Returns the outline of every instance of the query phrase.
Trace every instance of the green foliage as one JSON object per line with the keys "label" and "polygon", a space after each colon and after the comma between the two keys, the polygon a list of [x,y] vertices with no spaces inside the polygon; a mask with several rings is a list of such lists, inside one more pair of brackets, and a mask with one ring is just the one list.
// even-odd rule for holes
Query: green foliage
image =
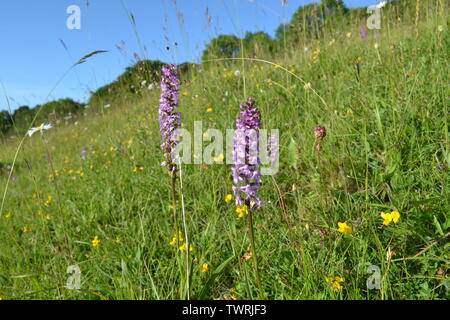
{"label": "green foliage", "polygon": [[241,40],[237,37],[233,35],[221,35],[216,38],[212,39],[210,43],[209,43],[204,51],[202,59],[204,61],[213,59],[226,58],[230,58],[237,57],[240,51]]}
{"label": "green foliage", "polygon": [[[302,41],[278,47],[277,62],[296,76],[270,64],[246,61],[244,71],[241,61],[210,64],[209,70],[186,64],[180,98],[183,127],[192,132],[195,121],[202,121],[204,130],[214,128],[223,132],[234,127],[240,104],[249,96],[254,96],[261,111],[263,128],[280,130],[280,169],[274,177],[264,176],[260,196],[266,203],[255,215],[256,242],[264,291],[269,299],[449,299],[450,160],[449,111],[447,89],[449,52],[448,1],[421,0],[418,36],[413,32],[415,3],[408,0],[389,4],[383,12],[383,25],[377,40],[370,29],[365,40],[357,36],[367,17],[351,9],[343,21],[322,25],[319,42],[314,33],[302,36]],[[113,93],[117,106],[97,115],[88,107],[88,116],[77,126],[62,126],[26,140],[17,160],[23,170],[15,171],[16,180],[9,183],[3,210],[0,214],[0,297],[8,299],[179,299],[185,296],[184,252],[180,251],[181,243],[170,244],[175,234],[168,172],[161,165],[160,135],[157,117],[160,90],[131,92],[127,84],[138,83],[141,70],[134,68]],[[182,165],[183,196],[191,245],[192,296],[204,299],[256,299],[257,289],[249,251],[247,224],[237,217],[234,204],[223,201],[231,189],[232,179],[229,165]],[[0,192],[6,187],[5,171],[13,162],[19,141],[11,139],[1,147]],[[76,264],[82,271],[82,290],[67,290],[67,267]],[[251,51],[253,42],[269,43],[266,36],[248,35],[245,50],[270,59],[270,50]],[[381,288],[367,288],[368,266],[380,267]],[[398,222],[385,226],[380,213],[398,210],[401,216]],[[317,124],[327,127],[327,136],[318,142],[312,131]],[[347,236],[338,231],[338,223],[345,221],[352,227],[353,233]],[[335,290],[328,280],[331,276],[345,278],[341,288]],[[32,111],[23,107],[19,112],[23,118]],[[96,235],[101,242],[95,248],[91,242]],[[204,263],[209,265],[209,272],[201,272]],[[181,212],[180,198],[175,207]],[[110,99],[107,93],[100,99]]]}
{"label": "green foliage", "polygon": [[267,33],[263,32],[254,32],[256,33],[247,32],[243,40],[244,44],[245,52],[245,57],[263,57],[272,56],[275,52],[276,48],[274,42]]}
{"label": "green foliage", "polygon": [[1,134],[5,133],[11,128],[13,123],[12,118],[8,111],[0,111],[0,132]]}

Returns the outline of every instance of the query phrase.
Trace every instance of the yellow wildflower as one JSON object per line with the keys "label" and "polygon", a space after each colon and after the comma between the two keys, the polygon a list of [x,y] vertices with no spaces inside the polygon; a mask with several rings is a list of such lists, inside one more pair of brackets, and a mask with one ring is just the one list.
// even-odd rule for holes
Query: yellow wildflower
{"label": "yellow wildflower", "polygon": [[144,168],[143,166],[137,166],[133,168],[133,171],[134,173],[141,172],[145,169]]}
{"label": "yellow wildflower", "polygon": [[202,267],[201,272],[204,273],[208,272],[209,268],[209,265],[206,263],[204,263]]}
{"label": "yellow wildflower", "polygon": [[380,216],[384,219],[383,224],[387,226],[392,222],[397,223],[399,223],[398,222],[400,218],[400,213],[397,211],[392,211],[391,213],[387,213],[381,212]]}
{"label": "yellow wildflower", "polygon": [[392,211],[391,214],[392,219],[394,223],[398,223],[398,222],[400,218],[400,213],[397,211]]}
{"label": "yellow wildflower", "polygon": [[327,284],[328,283],[331,283],[331,287],[334,291],[338,291],[342,289],[343,287],[342,285],[345,281],[345,279],[341,277],[337,276],[336,277],[332,276],[331,276],[326,279]]}
{"label": "yellow wildflower", "polygon": [[[186,243],[183,244],[183,245],[179,247],[180,252],[181,251],[185,251],[186,249]],[[192,245],[189,246],[189,251],[192,252],[194,250]]]}
{"label": "yellow wildflower", "polygon": [[338,222],[339,229],[337,230],[342,233],[343,233],[347,236],[351,234],[353,231],[352,227],[347,224],[347,221],[343,222]]}
{"label": "yellow wildflower", "polygon": [[383,224],[387,226],[388,225],[392,222],[392,218],[391,214],[387,213],[381,212],[380,216],[384,219]]}
{"label": "yellow wildflower", "polygon": [[101,240],[98,239],[98,236],[95,236],[93,240],[91,242],[93,247],[95,247],[99,246],[99,245],[101,241]]}
{"label": "yellow wildflower", "polygon": [[177,240],[176,234],[172,239],[172,241],[168,244],[172,245],[172,246],[177,244],[177,242],[183,242],[184,240],[183,236],[181,231],[179,231],[178,237],[178,241]]}
{"label": "yellow wildflower", "polygon": [[338,291],[342,289],[342,286],[338,281],[334,281],[332,286],[333,290]]}
{"label": "yellow wildflower", "polygon": [[213,108],[212,107],[208,107],[206,111],[208,113],[209,113],[213,112]]}
{"label": "yellow wildflower", "polygon": [[24,233],[31,232],[31,229],[29,227],[25,226],[25,228],[24,226],[22,230],[23,232]]}
{"label": "yellow wildflower", "polygon": [[49,206],[51,205],[53,199],[52,196],[49,195],[47,199],[44,203],[44,205],[48,207]]}
{"label": "yellow wildflower", "polygon": [[226,203],[230,203],[232,201],[233,197],[231,194],[227,194],[225,198],[225,201]]}
{"label": "yellow wildflower", "polygon": [[7,219],[11,218],[12,216],[11,212],[8,212],[4,217]]}
{"label": "yellow wildflower", "polygon": [[240,207],[242,206],[237,206],[236,209],[236,213],[238,213],[238,217],[241,218],[242,218],[246,215],[248,215],[248,209],[247,205],[243,205],[245,206]]}

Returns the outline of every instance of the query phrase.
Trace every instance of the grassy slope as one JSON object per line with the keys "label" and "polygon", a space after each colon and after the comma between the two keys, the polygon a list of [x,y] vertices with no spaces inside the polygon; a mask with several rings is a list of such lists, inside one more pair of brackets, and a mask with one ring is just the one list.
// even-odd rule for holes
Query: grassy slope
{"label": "grassy slope", "polygon": [[[202,72],[193,72],[191,83],[183,84],[180,110],[183,114],[183,127],[193,131],[193,120],[203,120],[203,128],[233,128],[239,105],[248,96],[255,96],[263,117],[263,128],[280,128],[281,140],[280,171],[275,177],[283,195],[291,228],[287,226],[271,177],[264,177],[261,196],[267,203],[256,215],[256,235],[263,281],[267,297],[273,299],[384,299],[449,298],[441,273],[448,279],[448,244],[444,239],[414,259],[408,259],[448,231],[450,203],[449,170],[450,160],[448,90],[448,27],[444,9],[438,12],[424,12],[417,39],[413,23],[391,19],[380,32],[379,48],[375,50],[372,30],[365,41],[359,37],[359,24],[338,34],[328,31],[320,42],[312,42],[288,52],[277,61],[311,84],[324,100],[325,104],[297,79],[266,63],[238,62],[230,70],[241,70],[240,78],[225,70],[223,63],[211,64]],[[0,297],[7,299],[44,298],[171,299],[184,297],[182,253],[169,244],[174,234],[170,203],[169,180],[161,162],[157,116],[159,91],[154,90],[141,99],[125,96],[102,114],[87,117],[76,126],[62,126],[45,133],[47,143],[37,135],[26,141],[19,155],[15,181],[10,184],[0,222]],[[190,235],[194,247],[192,285],[194,297],[198,296],[215,270],[231,257],[205,294],[205,298],[228,298],[234,293],[239,299],[256,298],[256,285],[251,264],[240,259],[249,248],[245,219],[238,219],[233,206],[225,203],[224,196],[231,191],[231,172],[227,165],[183,166],[183,180]],[[82,270],[82,291],[71,291],[63,288],[68,277],[65,269],[76,262]],[[380,266],[382,274],[381,290],[366,290],[367,268],[370,264]],[[312,129],[319,124],[326,125],[328,133],[320,152],[316,151]],[[400,223],[383,228],[379,212],[396,210],[401,213]],[[1,163],[11,163],[17,144],[2,145]],[[342,291],[334,291],[325,280],[332,275],[345,277]],[[348,221],[355,233],[347,237],[337,231],[338,221]],[[46,159],[47,149],[59,174],[56,185],[49,175],[53,170]],[[79,155],[82,145],[88,150],[88,158],[84,162]],[[199,272],[203,263],[209,263],[209,273]],[[102,241],[93,249],[91,242],[95,235]],[[313,50],[321,51],[316,63],[312,60]],[[50,194],[54,199],[48,207],[43,204]],[[137,164],[144,167],[143,172],[132,172]],[[0,177],[0,191],[4,190],[6,179]],[[355,62],[361,56],[359,77]],[[438,32],[438,25],[444,25],[444,32]],[[213,113],[205,112],[210,105]]]}

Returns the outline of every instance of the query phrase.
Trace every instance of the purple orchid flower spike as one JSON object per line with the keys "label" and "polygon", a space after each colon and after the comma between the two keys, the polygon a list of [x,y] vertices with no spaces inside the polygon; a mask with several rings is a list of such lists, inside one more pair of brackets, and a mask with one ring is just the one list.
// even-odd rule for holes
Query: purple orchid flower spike
{"label": "purple orchid flower spike", "polygon": [[174,154],[178,141],[176,136],[176,132],[181,126],[181,113],[175,111],[178,106],[178,98],[179,92],[178,88],[180,83],[178,78],[176,65],[171,64],[167,66],[162,67],[163,74],[161,80],[161,85],[162,93],[160,99],[159,119],[162,142],[161,147],[164,152],[165,160],[163,163],[168,169],[172,173],[176,171],[176,162],[174,158]]}
{"label": "purple orchid flower spike", "polygon": [[232,169],[234,182],[233,189],[235,196],[237,206],[242,207],[246,206],[252,210],[261,207],[262,203],[258,195],[258,193],[262,180],[260,170],[261,161],[259,157],[259,145],[260,111],[254,106],[255,102],[253,98],[249,98],[246,103],[240,106],[241,110],[240,115],[236,122],[237,128],[235,131],[234,141],[233,160],[235,165]]}
{"label": "purple orchid flower spike", "polygon": [[361,30],[360,34],[362,39],[365,40],[367,35],[367,31],[365,27],[362,27]]}

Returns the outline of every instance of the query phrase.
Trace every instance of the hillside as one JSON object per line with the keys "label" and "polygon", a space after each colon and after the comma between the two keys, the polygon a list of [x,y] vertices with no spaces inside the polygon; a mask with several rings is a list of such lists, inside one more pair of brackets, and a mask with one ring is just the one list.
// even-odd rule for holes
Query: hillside
{"label": "hillside", "polygon": [[[208,147],[209,129],[235,129],[240,105],[253,96],[261,113],[261,128],[279,130],[279,170],[274,176],[263,176],[260,196],[264,203],[254,214],[255,239],[264,298],[271,299],[449,299],[450,149],[448,89],[449,33],[449,2],[442,0],[403,1],[385,4],[380,30],[363,29],[368,16],[363,9],[350,10],[326,0],[321,6],[301,7],[288,26],[280,26],[275,40],[262,34],[248,34],[244,40],[221,35],[206,48],[201,64],[183,64],[179,102],[183,128],[194,133],[194,121],[202,121],[203,148]],[[141,61],[127,69],[115,82],[97,90],[86,104],[65,101],[68,109],[52,115],[54,107],[42,108],[40,121],[53,123],[53,129],[22,139],[29,116],[21,120],[23,125],[4,129],[6,142],[0,142],[0,299],[186,299],[185,229],[190,238],[190,297],[196,299],[256,299],[261,296],[254,267],[256,253],[249,244],[250,230],[233,202],[225,199],[232,194],[232,165],[222,164],[227,152],[215,154],[214,164],[182,165],[176,186],[179,195],[173,204],[170,177],[165,167],[158,118],[161,90],[159,83],[161,62]],[[79,290],[67,290],[68,266],[77,266],[82,274]],[[179,240],[174,227],[173,208],[178,212],[177,223],[183,231]],[[182,211],[188,220],[183,225]],[[368,281],[380,286],[368,287]]]}

